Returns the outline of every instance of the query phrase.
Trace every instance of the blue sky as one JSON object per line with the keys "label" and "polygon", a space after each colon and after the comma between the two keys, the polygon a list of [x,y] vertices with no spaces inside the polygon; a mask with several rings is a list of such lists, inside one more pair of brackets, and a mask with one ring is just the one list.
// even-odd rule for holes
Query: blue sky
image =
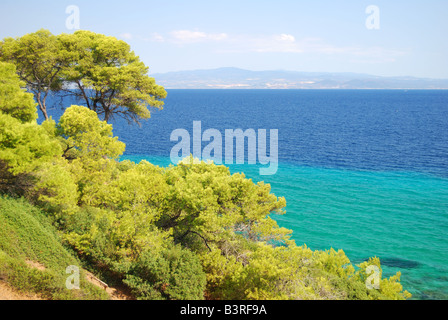
{"label": "blue sky", "polygon": [[[328,72],[355,72],[386,76],[407,76],[441,78],[448,78],[448,0],[367,0],[317,0],[313,1],[285,0],[266,1],[260,0],[246,0],[206,1],[192,0],[138,1],[90,0],[50,1],[0,0],[0,38],[15,37],[44,28],[55,34],[74,32],[65,24],[70,15],[65,12],[69,4],[79,7],[79,28],[117,37],[129,43],[133,49],[150,68],[150,73],[224,67],[237,67],[252,70],[282,70]],[[370,20],[380,29],[367,29],[366,22],[374,12],[366,13],[366,8],[374,4],[379,11],[379,19]]]}

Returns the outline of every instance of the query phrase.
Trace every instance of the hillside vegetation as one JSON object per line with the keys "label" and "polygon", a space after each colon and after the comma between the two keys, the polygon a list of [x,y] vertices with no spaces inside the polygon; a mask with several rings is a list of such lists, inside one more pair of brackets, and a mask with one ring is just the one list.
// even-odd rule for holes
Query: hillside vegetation
{"label": "hillside vegetation", "polygon": [[[11,199],[0,196],[0,281],[4,281],[20,291],[35,293],[43,299],[108,299],[108,295],[101,289],[89,283],[86,279],[85,274],[81,267],[81,263],[69,249],[63,246],[62,242],[55,229],[41,211],[27,203],[24,199]],[[66,286],[67,274],[65,269],[69,266],[78,266],[82,271],[80,277],[80,290],[68,290]]]}
{"label": "hillside vegetation", "polygon": [[[138,163],[118,160],[125,150],[125,144],[114,137],[112,125],[99,119],[95,111],[83,106],[69,106],[57,124],[51,117],[39,125],[36,121],[37,111],[32,94],[25,92],[13,64],[0,62],[0,191],[3,195],[0,201],[0,277],[15,287],[36,292],[50,299],[104,299],[106,295],[82,279],[79,291],[66,288],[66,268],[71,265],[86,266],[108,282],[126,286],[137,299],[226,299],[230,300],[261,299],[406,299],[410,296],[399,283],[400,274],[387,278],[382,278],[380,260],[374,257],[358,266],[353,266],[342,250],[313,251],[305,246],[298,246],[290,239],[291,231],[278,226],[271,214],[283,214],[286,200],[271,193],[270,186],[262,182],[255,183],[241,174],[230,174],[228,167],[187,158],[178,164],[162,168],[145,161]],[[368,266],[378,266],[378,289],[369,289],[366,284],[370,274]],[[46,269],[31,268],[29,261],[43,265]]]}

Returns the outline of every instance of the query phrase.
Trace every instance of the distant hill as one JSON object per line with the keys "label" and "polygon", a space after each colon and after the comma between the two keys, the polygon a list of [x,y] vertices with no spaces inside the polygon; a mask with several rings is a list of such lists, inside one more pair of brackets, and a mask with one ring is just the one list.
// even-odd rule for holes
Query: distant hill
{"label": "distant hill", "polygon": [[252,71],[236,68],[219,68],[217,69],[184,71],[161,73],[152,75],[156,80],[157,83],[163,86],[167,89],[285,89],[448,89],[448,79],[433,79],[409,77],[382,77],[365,74],[349,73],[332,73],[310,72],[280,71]]}

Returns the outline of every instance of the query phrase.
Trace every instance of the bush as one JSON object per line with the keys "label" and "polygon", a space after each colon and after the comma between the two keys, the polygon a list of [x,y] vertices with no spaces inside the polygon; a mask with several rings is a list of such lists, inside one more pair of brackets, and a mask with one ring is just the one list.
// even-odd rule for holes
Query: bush
{"label": "bush", "polygon": [[154,253],[150,251],[145,251],[140,257],[130,268],[124,281],[133,291],[136,296],[140,299],[157,299],[180,300],[200,300],[204,298],[204,293],[206,281],[205,274],[197,257],[190,251],[179,246],[172,246],[158,253]]}

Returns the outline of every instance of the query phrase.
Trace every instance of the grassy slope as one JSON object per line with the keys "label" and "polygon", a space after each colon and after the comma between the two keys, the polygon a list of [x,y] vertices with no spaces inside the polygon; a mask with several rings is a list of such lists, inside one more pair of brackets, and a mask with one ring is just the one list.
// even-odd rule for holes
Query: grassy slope
{"label": "grassy slope", "polygon": [[[0,196],[0,280],[7,282],[13,287],[22,291],[38,293],[44,299],[108,299],[108,295],[102,290],[85,280],[85,274],[78,259],[63,245],[55,229],[41,211],[33,207],[24,200],[12,199]],[[70,290],[66,288],[66,280],[71,274],[66,274],[66,268],[72,265],[77,266],[81,269],[80,290]],[[36,269],[36,265],[43,266]]]}

